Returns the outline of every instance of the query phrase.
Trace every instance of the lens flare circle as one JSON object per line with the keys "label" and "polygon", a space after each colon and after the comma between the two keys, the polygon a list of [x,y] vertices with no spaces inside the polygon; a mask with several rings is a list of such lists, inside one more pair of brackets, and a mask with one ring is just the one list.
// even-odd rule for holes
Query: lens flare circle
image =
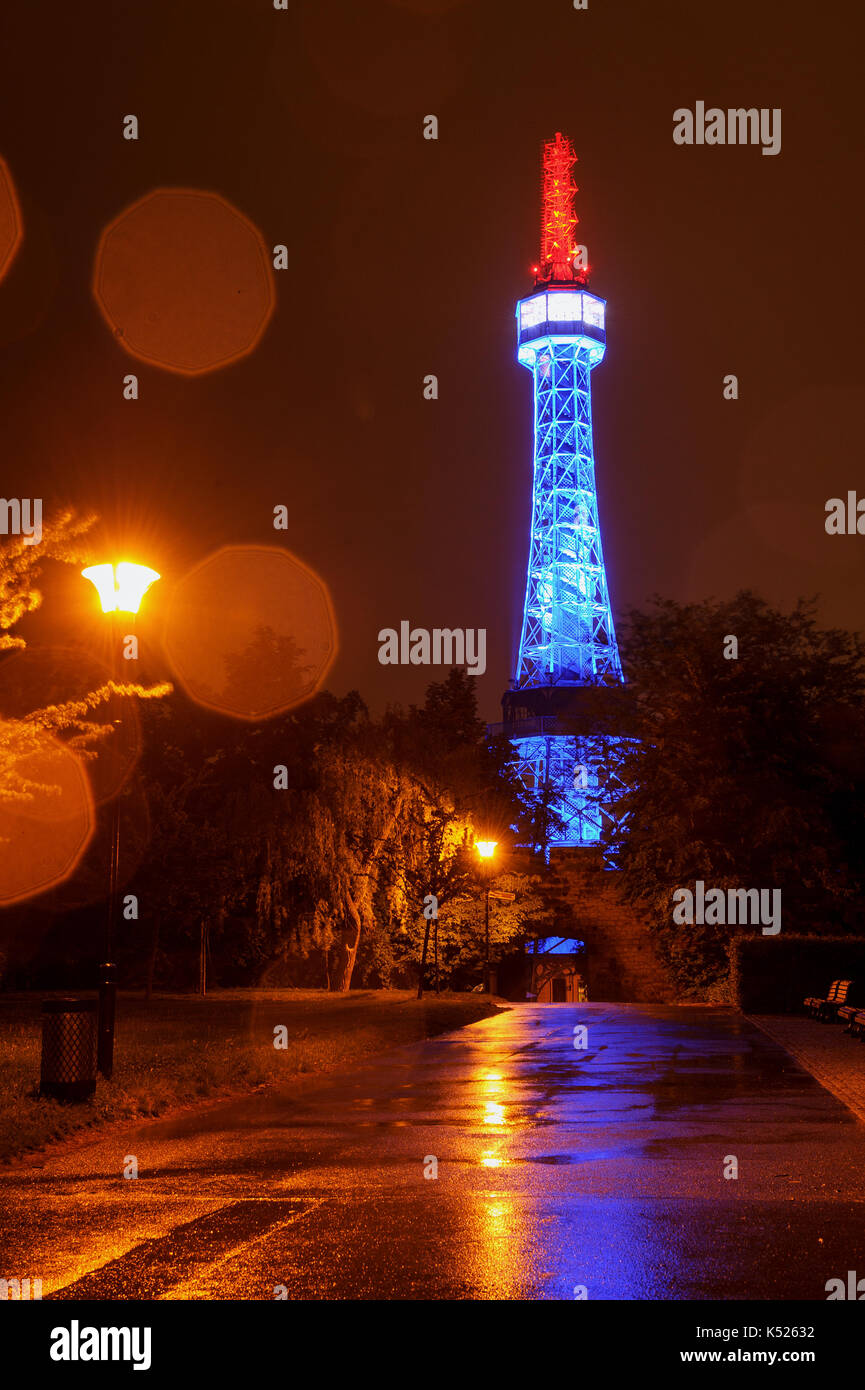
{"label": "lens flare circle", "polygon": [[23,222],[12,176],[5,161],[0,157],[0,281],[4,278],[14,259],[23,237]]}
{"label": "lens flare circle", "polygon": [[93,293],[101,313],[127,352],[140,360],[179,374],[198,375],[222,368],[253,352],[273,315],[276,298],[272,262],[260,232],[246,216],[220,195],[198,189],[155,189],[119,214],[102,233],[95,257]]}
{"label": "lens flare circle", "polygon": [[165,649],[175,676],[191,699],[208,708],[250,721],[272,717],[305,701],[320,688],[337,652],[337,629],[330,595],[322,579],[292,553],[276,547],[228,546],[207,558],[179,582],[171,598],[166,624]]}
{"label": "lens flare circle", "polygon": [[[0,799],[0,906],[7,906],[47,891],[67,879],[77,867],[92,837],[94,826],[93,802],[84,766],[76,754],[53,736],[41,733],[35,748],[27,741],[20,755],[7,751],[4,785],[28,789],[28,799]],[[11,730],[8,723],[0,726],[0,739]]]}

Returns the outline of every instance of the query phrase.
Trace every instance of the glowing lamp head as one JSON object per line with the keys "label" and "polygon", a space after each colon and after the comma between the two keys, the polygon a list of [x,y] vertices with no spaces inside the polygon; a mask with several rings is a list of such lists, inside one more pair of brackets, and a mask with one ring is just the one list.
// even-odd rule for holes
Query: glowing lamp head
{"label": "glowing lamp head", "polygon": [[476,843],[476,847],[481,858],[486,859],[492,858],[497,845],[497,841],[482,841]]}
{"label": "glowing lamp head", "polygon": [[131,562],[122,562],[114,566],[110,564],[92,566],[82,571],[82,576],[90,580],[96,588],[104,613],[119,611],[137,614],[145,592],[161,576],[155,570]]}

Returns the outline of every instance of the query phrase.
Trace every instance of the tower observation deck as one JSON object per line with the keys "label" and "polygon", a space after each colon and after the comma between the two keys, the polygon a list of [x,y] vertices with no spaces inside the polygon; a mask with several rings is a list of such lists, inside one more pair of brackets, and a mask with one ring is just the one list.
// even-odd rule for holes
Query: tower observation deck
{"label": "tower observation deck", "polygon": [[569,141],[560,134],[544,145],[541,251],[533,292],[517,304],[517,358],[532,373],[534,408],[533,493],[525,604],[514,680],[503,698],[504,729],[515,746],[521,780],[538,797],[545,791],[555,819],[546,847],[598,845],[603,831],[604,740],[585,716],[586,688],[622,684],[623,676],[614,629],[603,557],[596,488],[591,405],[591,372],[604,358],[606,338],[606,303],[588,290],[588,276],[575,247],[574,183],[572,173],[576,157]]}

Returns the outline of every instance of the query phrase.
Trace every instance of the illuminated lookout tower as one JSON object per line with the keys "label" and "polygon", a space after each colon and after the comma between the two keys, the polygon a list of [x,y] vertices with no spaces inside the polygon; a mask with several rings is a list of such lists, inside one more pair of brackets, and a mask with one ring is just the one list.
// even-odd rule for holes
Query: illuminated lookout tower
{"label": "illuminated lookout tower", "polygon": [[598,808],[599,765],[603,760],[601,743],[581,714],[585,687],[620,684],[623,680],[604,569],[595,480],[591,407],[591,373],[605,353],[605,302],[587,291],[587,272],[576,253],[573,168],[576,158],[570,142],[560,134],[544,144],[541,255],[532,294],[517,304],[518,361],[532,372],[534,392],[534,444],[532,520],[523,624],[514,682],[503,698],[504,726],[516,747],[522,781],[538,795],[547,787],[551,806],[565,824],[549,838],[549,845],[590,845],[599,843],[604,815]]}

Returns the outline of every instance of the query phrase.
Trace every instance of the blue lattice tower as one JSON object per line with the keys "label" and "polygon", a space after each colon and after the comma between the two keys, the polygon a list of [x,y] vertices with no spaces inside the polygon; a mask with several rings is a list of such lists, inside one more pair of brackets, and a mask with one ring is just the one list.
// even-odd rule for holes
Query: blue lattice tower
{"label": "blue lattice tower", "polygon": [[545,788],[551,807],[564,824],[552,833],[547,846],[598,844],[605,815],[599,790],[604,781],[605,742],[585,716],[585,691],[588,687],[621,684],[623,676],[616,640],[604,565],[595,478],[591,404],[591,371],[604,359],[606,302],[588,291],[585,269],[574,269],[573,149],[559,134],[544,148],[544,201],[541,260],[532,294],[517,304],[518,361],[532,373],[534,393],[534,442],[532,520],[522,632],[513,687],[503,698],[505,728],[515,745],[521,779],[539,797]]}

